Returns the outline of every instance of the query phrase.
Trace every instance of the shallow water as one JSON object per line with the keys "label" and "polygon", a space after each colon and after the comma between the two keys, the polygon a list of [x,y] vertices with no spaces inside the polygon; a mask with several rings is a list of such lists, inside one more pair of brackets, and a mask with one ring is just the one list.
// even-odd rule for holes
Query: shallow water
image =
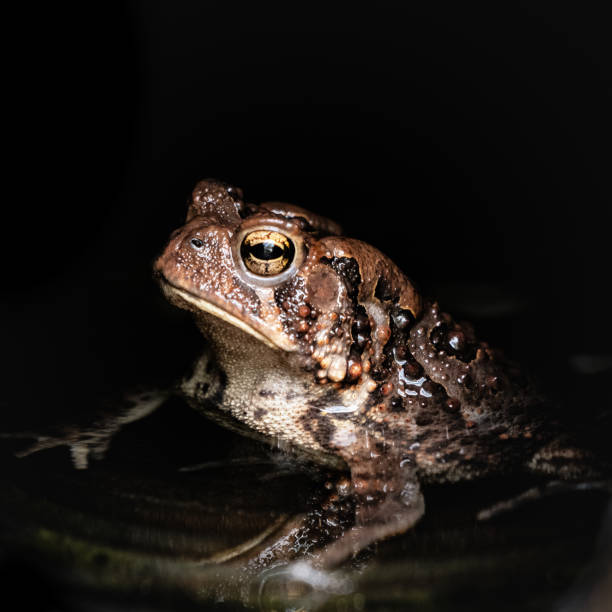
{"label": "shallow water", "polygon": [[607,496],[599,491],[556,494],[485,521],[476,520],[477,511],[524,491],[525,481],[500,479],[465,484],[430,487],[426,490],[427,510],[425,518],[411,532],[379,544],[334,573],[322,574],[299,565],[263,572],[246,582],[239,571],[251,552],[307,508],[329,474],[301,466],[277,452],[212,425],[174,399],[154,415],[128,426],[113,442],[107,456],[84,470],[73,469],[67,448],[56,448],[19,460],[10,453],[24,441],[2,440],[2,501],[0,505],[5,574],[13,576],[12,585],[27,599],[31,585],[45,583],[59,603],[54,609],[101,610],[145,609],[150,610],[215,609],[312,610],[606,610],[583,600],[599,588],[608,598],[611,566],[603,535]]}

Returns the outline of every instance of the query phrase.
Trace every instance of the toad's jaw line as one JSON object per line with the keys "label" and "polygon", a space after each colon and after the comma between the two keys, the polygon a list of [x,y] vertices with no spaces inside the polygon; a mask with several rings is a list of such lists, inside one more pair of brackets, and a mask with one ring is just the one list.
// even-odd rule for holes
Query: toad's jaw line
{"label": "toad's jaw line", "polygon": [[161,285],[164,292],[168,297],[175,295],[184,301],[193,306],[199,311],[208,313],[224,321],[253,336],[273,349],[278,350],[292,351],[295,348],[285,341],[276,343],[267,337],[247,323],[218,306],[173,285],[164,279],[162,279]]}

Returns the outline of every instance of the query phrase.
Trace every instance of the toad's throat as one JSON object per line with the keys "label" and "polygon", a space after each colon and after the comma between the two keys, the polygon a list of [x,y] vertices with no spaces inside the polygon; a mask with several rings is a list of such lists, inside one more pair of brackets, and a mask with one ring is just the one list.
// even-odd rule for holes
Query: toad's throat
{"label": "toad's throat", "polygon": [[163,277],[160,277],[160,284],[164,293],[169,300],[179,307],[190,311],[199,314],[203,312],[208,313],[229,324],[251,335],[269,347],[275,350],[294,351],[296,347],[286,339],[281,336],[271,338],[245,320],[231,313],[227,310],[214,302],[195,295],[184,289],[175,286]]}

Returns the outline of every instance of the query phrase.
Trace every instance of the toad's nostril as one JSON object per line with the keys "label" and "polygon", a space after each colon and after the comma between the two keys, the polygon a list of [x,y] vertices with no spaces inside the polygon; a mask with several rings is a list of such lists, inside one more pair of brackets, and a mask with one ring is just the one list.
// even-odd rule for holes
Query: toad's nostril
{"label": "toad's nostril", "polygon": [[197,249],[200,249],[203,245],[204,244],[202,240],[198,238],[194,238],[190,241],[192,246]]}

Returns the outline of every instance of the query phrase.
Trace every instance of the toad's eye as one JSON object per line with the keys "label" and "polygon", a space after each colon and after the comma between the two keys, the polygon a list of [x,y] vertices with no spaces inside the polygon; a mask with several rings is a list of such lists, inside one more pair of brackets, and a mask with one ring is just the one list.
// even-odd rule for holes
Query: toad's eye
{"label": "toad's eye", "polygon": [[272,276],[280,274],[290,266],[295,256],[295,248],[293,242],[286,236],[278,232],[270,230],[256,230],[246,235],[241,244],[240,253],[245,265],[250,272],[262,276]]}

